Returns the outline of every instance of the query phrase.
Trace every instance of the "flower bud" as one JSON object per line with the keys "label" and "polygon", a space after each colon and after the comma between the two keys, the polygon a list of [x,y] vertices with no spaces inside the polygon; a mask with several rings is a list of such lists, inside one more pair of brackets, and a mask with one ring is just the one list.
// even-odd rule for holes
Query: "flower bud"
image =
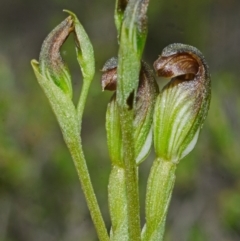
{"label": "flower bud", "polygon": [[165,48],[160,57],[154,62],[154,68],[159,76],[171,78],[171,80],[163,89],[158,96],[154,113],[154,144],[157,156],[162,159],[176,163],[190,152],[194,147],[197,141],[200,129],[201,129],[209,108],[211,93],[210,80],[210,76],[207,64],[202,54],[194,47],[182,44],[172,44]]}
{"label": "flower bud", "polygon": [[[152,72],[149,67],[145,62],[142,62],[141,67],[139,78],[139,83],[136,96],[136,102],[133,108],[134,108],[133,134],[135,143],[135,150],[136,162],[139,163],[145,159],[149,152],[151,147],[152,139],[152,130],[153,112],[156,99],[158,92],[158,87]],[[122,146],[119,114],[116,99],[116,95],[114,94],[108,106],[107,115],[106,125],[108,141],[108,145],[111,158],[112,161],[120,162],[117,164],[121,166],[123,153],[122,152]],[[117,58],[112,58],[104,64],[103,70],[102,81],[101,81],[103,90],[116,90],[117,86]]]}
{"label": "flower bud", "polygon": [[63,10],[66,12],[70,14],[73,22],[74,24],[74,30],[76,46],[77,55],[77,59],[79,63],[82,73],[84,81],[88,81],[91,82],[94,76],[95,70],[95,66],[94,53],[92,45],[86,32],[75,14],[67,10]]}
{"label": "flower bud", "polygon": [[[47,37],[44,41],[41,49],[39,61],[32,60],[31,63],[39,84],[47,97],[60,125],[66,143],[70,142],[73,135],[78,139],[80,138],[79,134],[81,129],[82,114],[84,109],[85,103],[89,88],[94,72],[94,59],[92,46],[86,33],[82,26],[79,22],[77,18],[73,13],[66,11],[71,15],[58,25]],[[60,52],[61,47],[71,32],[75,34],[76,39],[77,59],[80,65],[84,79],[78,104],[75,106],[72,100],[72,86],[71,79],[68,68],[62,59]]]}
{"label": "flower bud", "polygon": [[73,32],[73,21],[70,16],[62,22],[54,29],[52,31],[47,37],[44,41],[41,50],[39,60],[39,67],[41,75],[45,78],[54,82],[58,86],[61,88],[64,93],[72,97],[72,90],[71,77],[68,68],[65,63],[64,63],[60,54],[60,49],[63,44],[69,35],[72,30]]}

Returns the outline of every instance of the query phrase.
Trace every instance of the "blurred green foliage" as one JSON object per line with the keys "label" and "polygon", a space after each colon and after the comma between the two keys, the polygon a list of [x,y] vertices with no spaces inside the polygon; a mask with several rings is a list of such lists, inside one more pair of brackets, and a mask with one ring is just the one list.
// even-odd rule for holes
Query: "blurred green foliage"
{"label": "blurred green foliage", "polygon": [[[114,1],[86,1],[32,1],[26,0],[13,2],[4,0],[0,0],[0,231],[0,241],[83,240],[96,240],[96,236],[71,158],[63,142],[61,134],[55,118],[45,97],[38,85],[30,66],[30,59],[38,57],[42,40],[66,15],[60,11],[65,8],[75,11],[92,40],[96,57],[96,70],[100,70],[106,60],[117,54],[117,45],[116,32],[113,19]],[[180,162],[177,172],[177,177],[167,223],[166,241],[184,241],[188,240],[205,241],[236,241],[240,239],[240,107],[239,57],[240,25],[238,20],[240,13],[240,2],[236,0],[226,1],[222,0],[196,1],[187,0],[180,2],[176,0],[165,1],[151,0],[149,8],[149,33],[144,56],[149,65],[155,60],[165,46],[174,42],[181,42],[195,46],[203,52],[209,64],[212,75],[212,101],[209,114],[196,147],[190,155]],[[98,71],[90,91],[83,122],[83,144],[95,190],[108,225],[110,225],[107,202],[107,187],[110,164],[107,151],[105,127],[105,111],[111,93],[102,93],[100,85],[100,73]],[[80,71],[76,62],[70,38],[63,49],[63,55],[70,67],[72,73],[75,99],[77,100],[81,83]],[[144,217],[144,200],[146,181],[154,154],[140,166],[142,217]],[[159,79],[160,85],[165,80]]]}

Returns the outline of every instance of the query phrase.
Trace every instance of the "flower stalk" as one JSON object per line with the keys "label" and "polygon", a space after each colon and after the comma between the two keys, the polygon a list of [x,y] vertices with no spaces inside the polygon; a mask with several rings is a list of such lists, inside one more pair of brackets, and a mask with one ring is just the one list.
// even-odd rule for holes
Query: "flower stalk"
{"label": "flower stalk", "polygon": [[[120,115],[116,99],[116,93],[114,93],[107,108],[106,125],[108,145],[109,152],[112,163],[112,168],[108,185],[109,199],[110,214],[112,222],[111,236],[111,240],[129,240],[127,208],[126,175],[126,171],[124,167],[124,153],[122,139],[122,134],[120,122]],[[134,115],[133,126],[133,133],[135,156],[135,163],[138,165],[145,160],[151,148],[152,140],[152,130],[153,112],[156,99],[158,92],[158,86],[155,80],[153,73],[145,62],[142,61],[141,66],[141,70],[139,76],[139,81],[136,96],[136,102],[133,108]],[[117,90],[117,58],[112,58],[107,61],[103,68],[102,83],[102,90]]]}
{"label": "flower stalk", "polygon": [[[80,134],[81,128],[82,115],[84,108],[89,87],[94,75],[94,58],[91,44],[83,28],[75,15],[69,12],[71,16],[70,16],[61,23],[51,32],[43,43],[38,64],[37,60],[32,60],[32,67],[39,83],[44,92],[47,97],[60,126],[64,140],[70,152],[73,159],[90,212],[94,224],[100,241],[108,241],[109,237],[101,213],[91,182],[82,147]],[[80,98],[77,108],[74,105],[72,101],[72,89],[70,75],[67,66],[63,61],[60,54],[60,48],[68,36],[71,32],[75,33],[77,45],[77,56],[83,75],[83,86],[81,91]]]}
{"label": "flower stalk", "polygon": [[151,170],[149,177],[147,186],[146,205],[146,224],[143,230],[142,235],[142,241],[153,241],[157,240],[161,241],[163,238],[165,226],[165,222],[168,208],[171,198],[172,192],[174,186],[175,180],[175,176],[176,164],[174,163],[157,158],[152,165]]}
{"label": "flower stalk", "polygon": [[116,97],[119,111],[124,155],[123,158],[126,175],[125,177],[126,181],[127,205],[129,239],[132,240],[139,241],[140,239],[141,228],[140,221],[140,214],[138,184],[137,166],[135,159],[135,151],[133,133],[133,122],[134,114],[133,110],[134,108],[139,76],[141,63],[141,58],[145,43],[146,37],[146,12],[148,4],[148,1],[130,0],[129,1],[125,10],[123,20],[121,26],[119,40],[119,48],[118,59],[119,59],[117,72],[118,80],[118,85],[116,93]]}

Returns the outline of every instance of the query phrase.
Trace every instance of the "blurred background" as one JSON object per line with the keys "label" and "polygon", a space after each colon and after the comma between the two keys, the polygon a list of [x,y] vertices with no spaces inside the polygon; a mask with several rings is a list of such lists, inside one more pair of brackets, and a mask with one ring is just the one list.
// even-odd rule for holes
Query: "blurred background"
{"label": "blurred background", "polygon": [[[88,33],[94,47],[96,60],[96,75],[90,91],[83,122],[83,144],[94,187],[108,228],[110,224],[107,202],[107,187],[110,165],[106,143],[105,122],[106,107],[111,95],[100,90],[100,69],[108,58],[117,55],[117,37],[113,19],[114,1],[108,0],[74,0],[70,1],[58,0],[44,0],[40,1],[24,0],[0,0],[0,241],[54,241],[97,240],[96,233],[90,218],[74,166],[63,140],[56,120],[44,95],[37,82],[30,65],[30,60],[38,57],[42,42],[49,32],[67,16],[61,9],[69,9],[76,13]],[[166,1],[151,0],[148,13],[149,19],[149,33],[143,58],[151,65],[161,52],[164,47],[171,43],[180,42],[196,46],[205,56],[212,74],[212,99],[209,114],[195,149],[178,166],[176,183],[169,211],[165,241],[240,241],[240,62],[240,0],[217,0],[185,1],[171,0]],[[62,54],[72,72],[75,102],[81,86],[81,73],[75,58],[73,39],[69,37],[62,50]],[[140,186],[142,225],[144,222],[144,202],[146,182],[154,155],[154,153],[140,166]]]}

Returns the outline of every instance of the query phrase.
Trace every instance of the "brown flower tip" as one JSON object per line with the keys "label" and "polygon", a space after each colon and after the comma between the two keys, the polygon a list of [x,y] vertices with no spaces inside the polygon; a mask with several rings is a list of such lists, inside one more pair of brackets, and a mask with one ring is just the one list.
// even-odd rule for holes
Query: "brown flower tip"
{"label": "brown flower tip", "polygon": [[124,12],[128,3],[128,0],[118,0],[117,3],[117,10],[120,12]]}
{"label": "brown flower tip", "polygon": [[42,50],[41,51],[39,60],[40,64],[40,66],[45,65],[49,67],[53,70],[51,71],[56,71],[60,69],[63,65],[63,61],[61,56],[60,53],[60,49],[63,44],[71,32],[74,30],[72,17],[70,16],[67,18],[51,32],[45,40],[42,46]]}
{"label": "brown flower tip", "polygon": [[60,49],[63,44],[69,35],[74,29],[72,16],[70,16],[63,21],[53,29],[44,41],[41,50],[39,60],[39,64],[40,72],[45,78],[54,82],[58,86],[67,94],[72,98],[72,87],[71,78],[68,67],[64,62],[61,56]]}
{"label": "brown flower tip", "polygon": [[[166,85],[164,89],[171,88],[178,85],[178,90],[185,96],[189,96],[190,99],[194,99],[195,103],[194,108],[196,112],[201,108],[202,104],[208,106],[210,101],[211,91],[211,81],[208,66],[202,53],[196,48],[192,46],[176,43],[178,44],[172,44],[166,47],[163,51],[161,55],[154,63],[154,67],[156,71],[159,76],[171,78],[171,81]],[[208,108],[206,106],[206,111]]]}
{"label": "brown flower tip", "polygon": [[168,57],[160,56],[158,60],[154,62],[154,67],[157,72],[158,76],[167,77],[171,78],[174,77],[178,76],[182,76],[188,79],[195,76],[197,73],[199,68],[199,64],[198,63],[192,56],[187,53],[183,54],[178,54],[171,56]]}
{"label": "brown flower tip", "polygon": [[158,75],[158,76],[170,78],[176,78],[179,80],[192,80],[198,76],[202,76],[205,79],[209,79],[208,67],[202,54],[194,47],[182,44],[171,44],[163,50],[161,55],[154,63],[154,68]]}
{"label": "brown flower tip", "polygon": [[113,57],[107,61],[104,66],[102,70],[101,71],[103,72],[101,80],[101,84],[103,92],[105,90],[115,91],[117,86],[117,67],[118,61],[116,57]]}

